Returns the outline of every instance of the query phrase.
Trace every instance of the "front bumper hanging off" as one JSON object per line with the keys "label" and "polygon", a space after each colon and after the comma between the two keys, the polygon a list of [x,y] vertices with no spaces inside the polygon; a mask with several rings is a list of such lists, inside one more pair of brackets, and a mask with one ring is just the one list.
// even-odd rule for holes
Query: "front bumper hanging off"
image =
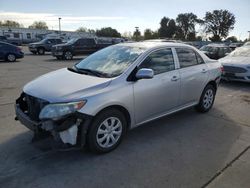
{"label": "front bumper hanging off", "polygon": [[[56,142],[60,142],[64,144],[69,144],[72,146],[83,147],[85,144],[87,130],[90,123],[91,123],[92,118],[93,117],[88,115],[77,112],[73,114],[68,115],[57,120],[36,121],[30,117],[29,118],[29,114],[25,108],[27,108],[28,110],[26,102],[23,100],[23,96],[21,94],[21,97],[16,100],[15,109],[16,115],[15,120],[19,120],[22,124],[32,131],[34,132],[34,138],[40,138],[39,134],[40,135],[44,135],[45,131],[46,133],[50,133],[46,135],[52,135],[54,139]],[[44,138],[44,136],[41,137]],[[35,140],[37,139],[32,139]]]}

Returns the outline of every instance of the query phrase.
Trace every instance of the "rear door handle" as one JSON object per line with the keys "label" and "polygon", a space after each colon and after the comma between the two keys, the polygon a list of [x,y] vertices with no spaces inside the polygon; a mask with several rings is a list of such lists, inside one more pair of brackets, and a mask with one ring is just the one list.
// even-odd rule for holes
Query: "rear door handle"
{"label": "rear door handle", "polygon": [[206,69],[202,69],[202,73],[206,73],[208,71]]}
{"label": "rear door handle", "polygon": [[171,81],[176,81],[180,79],[176,76],[173,76],[171,79]]}

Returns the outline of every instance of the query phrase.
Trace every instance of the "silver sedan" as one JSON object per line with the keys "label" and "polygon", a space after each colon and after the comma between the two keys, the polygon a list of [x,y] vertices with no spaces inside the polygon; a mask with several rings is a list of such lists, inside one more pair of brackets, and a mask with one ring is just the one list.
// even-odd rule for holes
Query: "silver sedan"
{"label": "silver sedan", "polygon": [[221,74],[221,68],[219,64],[205,56],[203,53],[191,46],[177,43],[161,42],[140,42],[138,43],[127,43],[111,46],[101,50],[89,56],[73,67],[66,68],[49,73],[34,80],[24,86],[23,92],[16,102],[16,119],[37,134],[47,132],[53,135],[56,140],[68,145],[82,147],[86,142],[92,151],[101,153],[110,151],[114,149],[119,145],[127,130],[134,128],[145,123],[193,106],[200,112],[207,112],[212,108]]}

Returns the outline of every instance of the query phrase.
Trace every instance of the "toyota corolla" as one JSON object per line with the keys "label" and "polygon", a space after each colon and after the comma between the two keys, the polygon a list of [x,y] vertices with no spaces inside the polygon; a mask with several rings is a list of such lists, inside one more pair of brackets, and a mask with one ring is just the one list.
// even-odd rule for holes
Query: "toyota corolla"
{"label": "toyota corolla", "polygon": [[139,42],[137,43],[127,43],[111,46],[94,53],[72,67],[58,70],[44,75],[32,81],[24,86],[22,94],[16,101],[16,119],[34,132],[36,137],[45,133],[52,135],[56,141],[61,143],[70,147],[82,147],[86,144],[91,151],[101,153],[108,152],[116,148],[121,142],[126,132],[131,129],[148,122],[190,107],[194,107],[200,112],[208,112],[213,105],[218,85],[221,75],[221,66],[215,61],[210,59],[198,50],[188,45],[178,43],[162,42]]}

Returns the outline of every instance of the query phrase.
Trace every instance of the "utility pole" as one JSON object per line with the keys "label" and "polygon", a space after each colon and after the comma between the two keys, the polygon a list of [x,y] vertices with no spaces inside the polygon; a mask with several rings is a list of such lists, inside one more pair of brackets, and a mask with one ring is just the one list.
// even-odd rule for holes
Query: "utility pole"
{"label": "utility pole", "polygon": [[61,35],[61,18],[60,17],[58,18],[59,22],[59,32]]}
{"label": "utility pole", "polygon": [[250,31],[248,31],[249,35],[248,41],[249,40],[250,42]]}

